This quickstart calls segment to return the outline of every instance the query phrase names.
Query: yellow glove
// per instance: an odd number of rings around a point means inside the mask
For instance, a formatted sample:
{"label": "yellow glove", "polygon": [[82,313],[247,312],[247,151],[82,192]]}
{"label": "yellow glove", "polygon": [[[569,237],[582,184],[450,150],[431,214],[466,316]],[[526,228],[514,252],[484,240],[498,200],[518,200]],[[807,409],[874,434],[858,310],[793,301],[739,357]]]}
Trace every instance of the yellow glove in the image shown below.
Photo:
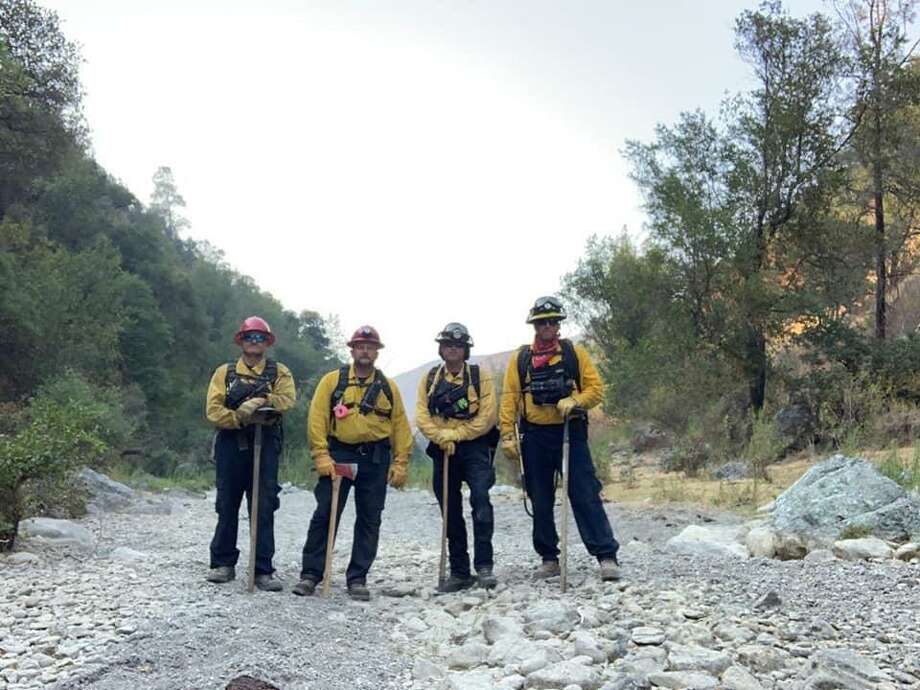
{"label": "yellow glove", "polygon": [[456,451],[456,446],[455,442],[451,441],[444,441],[438,444],[443,453],[447,455],[453,456]]}
{"label": "yellow glove", "polygon": [[520,460],[520,457],[517,440],[513,432],[502,437],[501,442],[501,447],[504,454],[508,459],[516,461]]}
{"label": "yellow glove", "polygon": [[441,429],[438,435],[438,445],[443,447],[442,443],[453,442],[455,443],[460,441],[460,434],[459,430],[452,428]]}
{"label": "yellow glove", "polygon": [[397,457],[390,466],[388,474],[388,482],[390,486],[397,489],[401,488],[405,485],[407,478],[407,472],[408,458],[402,457]]}
{"label": "yellow glove", "polygon": [[267,399],[259,397],[247,400],[240,405],[236,411],[237,418],[242,426],[247,424],[257,409],[265,405]]}
{"label": "yellow glove", "polygon": [[578,404],[574,397],[570,396],[559,400],[556,406],[560,414],[564,417],[568,417]]}
{"label": "yellow glove", "polygon": [[314,456],[314,462],[317,473],[319,477],[326,476],[332,478],[335,473],[335,464],[331,456],[327,453],[319,453]]}

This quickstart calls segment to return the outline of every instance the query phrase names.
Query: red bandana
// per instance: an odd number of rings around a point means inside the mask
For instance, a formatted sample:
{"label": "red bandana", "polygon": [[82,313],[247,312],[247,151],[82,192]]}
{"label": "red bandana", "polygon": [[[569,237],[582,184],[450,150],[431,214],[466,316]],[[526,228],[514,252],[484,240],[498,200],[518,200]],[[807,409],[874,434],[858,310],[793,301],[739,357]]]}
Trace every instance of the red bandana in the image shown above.
{"label": "red bandana", "polygon": [[553,339],[550,343],[544,345],[536,338],[531,348],[532,354],[532,365],[534,369],[546,366],[549,362],[559,351],[559,337]]}

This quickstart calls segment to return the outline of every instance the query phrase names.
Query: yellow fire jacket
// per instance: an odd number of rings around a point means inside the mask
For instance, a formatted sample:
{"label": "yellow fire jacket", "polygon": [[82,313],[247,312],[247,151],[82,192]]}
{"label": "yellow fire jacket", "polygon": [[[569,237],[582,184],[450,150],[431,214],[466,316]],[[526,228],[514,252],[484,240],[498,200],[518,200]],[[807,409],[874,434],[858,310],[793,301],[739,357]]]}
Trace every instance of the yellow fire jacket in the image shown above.
{"label": "yellow fire jacket", "polygon": [[392,406],[381,389],[374,406],[382,412],[389,411],[390,417],[380,416],[374,412],[365,415],[360,413],[358,408],[366,388],[373,382],[373,376],[362,382],[357,381],[353,363],[349,368],[349,385],[345,390],[341,403],[351,405],[345,418],[333,420],[330,404],[339,379],[339,370],[325,374],[317,386],[312,399],[308,416],[308,439],[311,452],[314,457],[330,452],[328,439],[331,435],[343,443],[354,444],[374,442],[389,438],[391,445],[394,461],[408,461],[413,441],[400,392],[394,382],[387,377],[393,396]]}
{"label": "yellow fire jacket", "polygon": [[[521,348],[517,348],[511,356],[504,376],[500,415],[500,425],[502,435],[513,433],[515,424],[522,412],[522,387],[517,367],[518,356]],[[587,351],[577,343],[574,347],[579,366],[580,380],[576,382],[577,391],[572,394],[580,408],[587,410],[599,404],[603,398],[603,382]],[[527,391],[525,400],[526,420],[534,424],[546,425],[563,423],[564,419],[555,406],[539,406],[534,404],[531,394]],[[562,359],[561,345],[556,354],[549,362],[553,365],[558,364]]]}
{"label": "yellow fire jacket", "polygon": [[[475,388],[470,382],[467,394],[473,416],[469,419],[446,418],[439,415],[432,416],[428,408],[429,391],[427,385],[427,374],[420,379],[416,404],[416,425],[423,435],[431,440],[440,429],[454,429],[458,432],[460,441],[468,441],[482,436],[495,426],[497,419],[497,405],[493,378],[487,370],[480,368],[480,388],[481,396],[477,396]],[[464,376],[464,370],[453,376],[443,365],[434,377],[433,386],[442,376],[453,385],[462,383]],[[469,365],[464,363],[467,378],[469,381]]]}
{"label": "yellow fire jacket", "polygon": [[[220,429],[240,429],[240,424],[236,411],[225,407],[226,389],[226,376],[228,364],[224,363],[216,369],[210,380],[206,401],[206,415],[208,420]],[[295,404],[296,398],[295,384],[290,370],[278,361],[277,366],[277,377],[271,386],[272,392],[267,397],[267,404],[282,412],[289,410]],[[251,369],[241,356],[235,365],[237,376],[246,381],[251,381],[264,371],[266,363],[264,359]]]}

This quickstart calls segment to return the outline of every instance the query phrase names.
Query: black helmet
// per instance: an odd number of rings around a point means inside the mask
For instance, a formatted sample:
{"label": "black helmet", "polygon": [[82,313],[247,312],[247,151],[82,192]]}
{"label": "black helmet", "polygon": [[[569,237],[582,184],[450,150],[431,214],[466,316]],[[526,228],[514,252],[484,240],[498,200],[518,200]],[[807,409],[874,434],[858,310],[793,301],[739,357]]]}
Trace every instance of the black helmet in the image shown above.
{"label": "black helmet", "polygon": [[561,321],[567,317],[565,310],[560,300],[553,296],[545,296],[537,299],[530,311],[526,323],[531,324],[538,320],[549,319]]}
{"label": "black helmet", "polygon": [[450,322],[439,332],[435,339],[437,343],[450,342],[455,342],[468,346],[473,346],[473,340],[469,333],[468,329],[462,324],[457,322]]}
{"label": "black helmet", "polygon": [[470,355],[470,349],[474,344],[468,330],[463,324],[456,322],[450,322],[438,333],[435,339],[439,344],[450,343],[459,344],[464,347],[464,356],[467,360]]}

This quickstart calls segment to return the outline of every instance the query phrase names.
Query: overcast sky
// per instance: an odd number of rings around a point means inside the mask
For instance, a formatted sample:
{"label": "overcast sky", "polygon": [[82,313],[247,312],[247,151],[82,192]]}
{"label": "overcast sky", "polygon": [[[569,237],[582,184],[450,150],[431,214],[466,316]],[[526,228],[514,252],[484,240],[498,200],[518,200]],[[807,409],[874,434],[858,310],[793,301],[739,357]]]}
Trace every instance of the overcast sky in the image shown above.
{"label": "overcast sky", "polygon": [[[618,234],[625,225],[638,238],[642,224],[641,200],[619,152],[627,138],[650,140],[656,122],[672,123],[681,111],[701,107],[713,112],[725,94],[745,87],[748,73],[733,51],[733,23],[738,13],[757,4],[740,0],[668,1],[403,0],[383,3],[335,1],[39,0],[60,14],[66,36],[82,45],[86,111],[97,161],[147,203],[156,167],[170,165],[187,204],[188,235],[221,247],[230,264],[279,298],[287,308],[338,314],[346,335],[365,321],[378,327],[387,346],[378,362],[391,376],[437,356],[433,336],[449,320],[468,324],[480,354],[509,349],[532,337],[523,319],[536,296],[558,291],[562,275],[574,269],[590,234]],[[821,0],[788,2],[796,15],[823,7]]]}

